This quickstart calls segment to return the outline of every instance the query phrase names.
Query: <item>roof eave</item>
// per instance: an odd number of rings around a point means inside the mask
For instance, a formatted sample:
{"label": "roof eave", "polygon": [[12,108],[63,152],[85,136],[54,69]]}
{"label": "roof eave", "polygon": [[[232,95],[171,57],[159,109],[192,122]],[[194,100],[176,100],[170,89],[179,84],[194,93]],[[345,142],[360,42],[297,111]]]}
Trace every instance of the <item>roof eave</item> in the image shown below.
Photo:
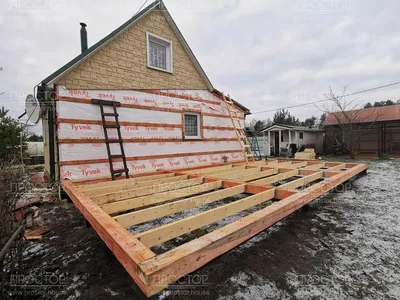
{"label": "roof eave", "polygon": [[[249,109],[243,105],[233,99],[231,99],[234,103],[236,105],[240,108],[245,112],[245,115],[250,115],[251,113]],[[218,90],[214,88],[215,89],[211,92],[217,93],[216,94],[220,96],[224,95]]]}

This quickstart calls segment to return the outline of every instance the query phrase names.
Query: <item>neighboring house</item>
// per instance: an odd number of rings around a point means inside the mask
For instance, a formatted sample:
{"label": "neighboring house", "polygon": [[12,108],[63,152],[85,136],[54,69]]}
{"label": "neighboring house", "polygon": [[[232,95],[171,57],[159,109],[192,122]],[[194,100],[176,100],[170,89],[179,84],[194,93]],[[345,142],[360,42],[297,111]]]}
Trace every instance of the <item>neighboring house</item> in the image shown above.
{"label": "neighboring house", "polygon": [[[127,162],[130,174],[155,171],[159,169],[175,169],[223,162],[226,156],[229,162],[243,161],[242,151],[231,121],[229,113],[219,91],[214,88],[165,7],[162,1],[155,1],[100,41],[87,49],[86,25],[81,22],[81,39],[82,53],[42,81],[38,88],[37,96],[46,115],[43,119],[43,125],[45,149],[45,169],[52,179],[106,177],[110,176],[110,172],[99,105],[91,104],[91,99],[98,99],[116,101],[122,103],[118,111]],[[250,112],[247,108],[235,102],[235,107],[244,124],[245,115]],[[119,144],[115,143],[112,154],[120,154]],[[111,138],[117,138],[116,129],[109,130]],[[115,160],[116,169],[122,168],[122,160]]]}
{"label": "neighboring house", "polygon": [[325,142],[328,151],[333,151],[336,147],[338,143],[342,143],[347,144],[348,136],[340,131],[340,127],[352,123],[354,136],[353,150],[360,153],[371,153],[375,154],[390,153],[400,153],[400,105],[391,105],[389,106],[383,106],[328,114],[324,122],[324,126],[326,135]]}
{"label": "neighboring house", "polygon": [[271,155],[275,156],[279,156],[288,153],[290,144],[295,144],[297,148],[304,146],[307,148],[314,148],[316,153],[323,153],[323,145],[324,135],[323,130],[316,128],[312,128],[299,126],[295,126],[279,124],[274,124],[262,130],[264,142],[264,155],[269,156]]}

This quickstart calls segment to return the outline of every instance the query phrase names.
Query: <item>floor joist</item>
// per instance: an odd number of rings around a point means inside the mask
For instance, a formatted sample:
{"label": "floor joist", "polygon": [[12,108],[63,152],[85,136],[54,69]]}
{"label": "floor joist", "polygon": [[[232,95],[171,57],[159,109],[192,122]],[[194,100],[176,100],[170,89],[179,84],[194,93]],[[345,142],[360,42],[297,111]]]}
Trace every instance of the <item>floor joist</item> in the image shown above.
{"label": "floor joist", "polygon": [[[163,170],[153,174],[143,175],[121,180],[101,182],[97,180],[75,182],[66,179],[62,184],[64,189],[79,209],[146,295],[150,297],[181,277],[196,270],[218,256],[230,250],[323,194],[367,169],[367,165],[350,163],[292,160],[269,160],[256,162],[249,165],[242,163],[218,165],[173,171]],[[156,255],[150,248],[178,238],[181,245]],[[206,233],[191,240],[185,240],[189,233],[200,228]],[[160,226],[156,220],[167,216],[173,221]],[[264,208],[260,205],[275,199]],[[126,229],[135,230],[135,236]],[[214,223],[218,226],[207,226]]]}
{"label": "floor joist", "polygon": [[216,191],[202,195],[196,196],[166,204],[137,211],[121,215],[114,217],[117,222],[123,226],[126,227],[138,224],[159,218],[168,215],[179,212],[199,206],[207,204],[221,200],[235,195],[240,194],[245,192],[245,185],[239,185],[237,186]]}

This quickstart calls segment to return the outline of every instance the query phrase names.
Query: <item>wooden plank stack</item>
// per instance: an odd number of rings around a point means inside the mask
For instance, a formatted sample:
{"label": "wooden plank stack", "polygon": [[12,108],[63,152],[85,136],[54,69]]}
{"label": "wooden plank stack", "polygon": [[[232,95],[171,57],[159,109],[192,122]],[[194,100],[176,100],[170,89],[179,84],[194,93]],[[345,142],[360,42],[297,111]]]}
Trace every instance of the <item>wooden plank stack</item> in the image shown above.
{"label": "wooden plank stack", "polygon": [[314,148],[307,148],[303,151],[305,152],[299,152],[295,153],[295,159],[310,159],[315,160],[316,158],[316,154]]}

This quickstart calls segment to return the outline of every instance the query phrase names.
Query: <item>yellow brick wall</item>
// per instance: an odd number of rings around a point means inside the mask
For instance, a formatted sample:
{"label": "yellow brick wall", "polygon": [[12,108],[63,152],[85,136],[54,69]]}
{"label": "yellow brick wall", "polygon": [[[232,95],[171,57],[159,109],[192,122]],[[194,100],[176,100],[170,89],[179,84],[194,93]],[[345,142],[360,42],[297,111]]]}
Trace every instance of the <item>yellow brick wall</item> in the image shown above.
{"label": "yellow brick wall", "polygon": [[[206,85],[179,41],[172,29],[167,22],[162,12],[158,10],[154,10],[116,38],[58,80],[57,83],[65,86],[69,89],[207,89]],[[173,74],[155,70],[147,67],[146,32],[153,34],[168,40],[172,41],[173,55]]]}

